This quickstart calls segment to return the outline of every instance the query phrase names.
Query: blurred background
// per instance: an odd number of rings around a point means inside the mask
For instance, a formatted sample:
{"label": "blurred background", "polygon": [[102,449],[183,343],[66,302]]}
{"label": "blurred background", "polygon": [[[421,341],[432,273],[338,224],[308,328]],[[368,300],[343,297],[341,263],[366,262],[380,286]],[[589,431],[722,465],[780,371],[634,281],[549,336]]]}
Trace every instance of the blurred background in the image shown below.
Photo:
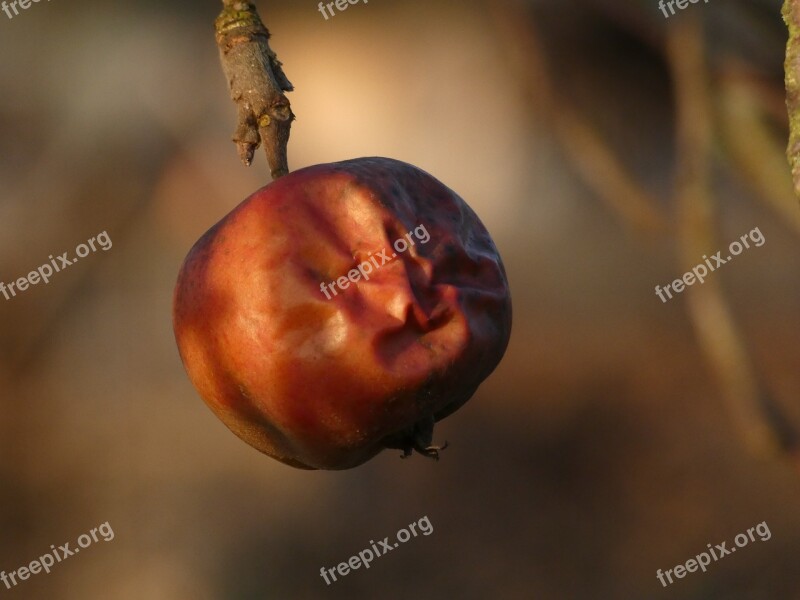
{"label": "blurred background", "polygon": [[[10,598],[200,600],[355,598],[799,599],[800,471],[796,445],[800,422],[800,212],[783,152],[788,134],[781,75],[785,38],[778,0],[710,0],[664,18],[655,0],[619,2],[608,0],[377,0],[353,5],[326,21],[312,0],[260,0],[257,4],[295,91],[289,95],[296,116],[289,148],[290,168],[377,154],[416,163],[458,192],[479,213],[504,257],[514,300],[514,329],[506,358],[467,406],[437,426],[436,439],[451,443],[439,463],[388,451],[350,472],[301,472],[264,457],[231,434],[202,403],[184,374],[171,331],[171,293],[180,263],[195,240],[251,192],[269,182],[262,152],[249,170],[240,165],[230,138],[236,121],[212,34],[220,2],[40,2],[0,25],[0,280],[10,282],[106,229],[113,245],[0,305],[0,570],[11,571],[108,520],[116,536],[1,594]],[[319,573],[426,515],[434,530],[327,587]],[[773,535],[663,589],[655,571],[668,569],[765,521]],[[665,304],[653,292],[757,227],[767,239]]]}

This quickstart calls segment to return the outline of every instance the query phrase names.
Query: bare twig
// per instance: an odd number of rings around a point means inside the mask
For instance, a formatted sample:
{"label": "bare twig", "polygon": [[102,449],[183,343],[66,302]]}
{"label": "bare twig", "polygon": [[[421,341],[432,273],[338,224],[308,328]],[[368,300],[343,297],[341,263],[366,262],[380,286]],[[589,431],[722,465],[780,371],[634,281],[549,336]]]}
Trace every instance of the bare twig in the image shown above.
{"label": "bare twig", "polygon": [[[681,269],[689,270],[697,263],[698,257],[716,247],[713,223],[715,209],[710,174],[713,133],[712,107],[704,55],[704,36],[701,22],[695,17],[688,15],[669,29],[667,36],[668,61],[676,89],[677,154],[679,158],[677,167],[676,200],[679,216]],[[685,293],[690,317],[701,348],[716,376],[732,415],[751,449],[762,455],[773,454],[779,450],[793,450],[794,434],[777,407],[760,387],[758,378],[737,325],[718,281],[710,279],[701,286],[694,286]]]}
{"label": "bare twig", "polygon": [[223,0],[223,9],[215,23],[216,38],[224,71],[229,83],[232,100],[236,103],[238,112],[238,123],[233,139],[237,146],[240,158],[249,167],[255,150],[263,141],[273,180],[288,173],[287,148],[293,114],[288,100],[283,92],[293,90],[293,86],[286,77],[276,56],[269,46],[270,33],[262,22],[254,5],[249,2],[237,0]]}
{"label": "bare twig", "polygon": [[769,125],[769,99],[760,89],[758,79],[737,65],[728,65],[719,81],[719,114],[725,150],[734,166],[734,172],[740,175],[756,193],[756,197],[768,205],[796,234],[800,234],[800,208],[793,193],[791,178],[786,171],[782,136],[778,136]]}
{"label": "bare twig", "polygon": [[556,90],[535,28],[530,18],[518,3],[508,0],[487,0],[486,7],[492,16],[500,33],[499,39],[507,44],[511,60],[536,109],[542,114],[543,120],[552,126],[556,139],[579,174],[611,211],[636,230],[647,232],[665,232],[670,228],[670,224],[657,199],[641,185],[591,123]]}
{"label": "bare twig", "polygon": [[785,0],[783,7],[783,17],[789,31],[789,35],[786,48],[785,69],[786,100],[790,123],[790,135],[787,150],[787,156],[791,166],[795,192],[800,197],[800,0]]}

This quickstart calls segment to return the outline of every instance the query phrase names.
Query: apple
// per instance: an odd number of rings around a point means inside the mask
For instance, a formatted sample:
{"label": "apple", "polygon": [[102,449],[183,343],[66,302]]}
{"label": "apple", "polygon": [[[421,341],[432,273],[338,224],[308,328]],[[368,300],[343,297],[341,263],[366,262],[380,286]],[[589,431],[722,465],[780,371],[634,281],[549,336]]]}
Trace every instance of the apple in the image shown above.
{"label": "apple", "polygon": [[258,450],[290,466],[309,469],[348,469],[363,463],[387,447],[438,457],[439,447],[432,445],[433,424],[461,407],[502,359],[511,333],[511,300],[504,266],[489,233],[469,206],[454,192],[420,168],[389,158],[362,158],[300,169],[276,180],[252,194],[200,238],[188,254],[179,273],[174,296],[173,322],[177,345],[189,378],[207,405],[236,435]]}

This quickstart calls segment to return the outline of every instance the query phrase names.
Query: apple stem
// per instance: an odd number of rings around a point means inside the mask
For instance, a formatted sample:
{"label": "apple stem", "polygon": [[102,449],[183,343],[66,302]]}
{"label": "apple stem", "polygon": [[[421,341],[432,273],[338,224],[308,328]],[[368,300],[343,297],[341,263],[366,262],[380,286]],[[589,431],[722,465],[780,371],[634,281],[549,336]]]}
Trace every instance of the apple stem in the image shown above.
{"label": "apple stem", "polygon": [[252,163],[254,152],[263,141],[267,159],[273,180],[289,172],[287,154],[291,123],[295,118],[284,92],[293,91],[293,86],[284,73],[280,62],[268,43],[270,34],[252,3],[240,0],[223,0],[223,8],[215,23],[215,34],[223,69],[228,81],[232,99],[237,106],[238,122],[233,138],[241,160],[247,167]]}

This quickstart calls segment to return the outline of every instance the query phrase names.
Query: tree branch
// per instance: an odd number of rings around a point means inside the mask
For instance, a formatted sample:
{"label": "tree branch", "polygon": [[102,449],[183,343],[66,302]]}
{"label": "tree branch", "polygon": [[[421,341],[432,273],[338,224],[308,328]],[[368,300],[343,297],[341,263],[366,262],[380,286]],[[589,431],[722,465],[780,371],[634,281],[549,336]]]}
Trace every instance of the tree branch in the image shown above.
{"label": "tree branch", "polygon": [[585,182],[616,215],[639,231],[659,233],[669,230],[671,225],[658,200],[642,186],[589,120],[559,92],[553,78],[535,26],[530,17],[519,3],[509,0],[485,0],[485,5],[497,28],[500,40],[506,44],[511,64],[530,97],[532,105],[552,130],[565,155]]}
{"label": "tree branch", "polygon": [[785,65],[785,74],[786,100],[790,123],[790,135],[787,150],[787,156],[791,167],[796,195],[800,196],[800,5],[797,0],[785,0],[782,13],[789,32],[786,50]]}
{"label": "tree branch", "polygon": [[[712,157],[715,134],[711,94],[706,61],[706,41],[702,22],[696,17],[687,15],[667,31],[667,58],[675,89],[677,134],[676,202],[679,215],[681,270],[689,271],[697,262],[697,257],[718,245],[714,232],[713,220],[716,209],[716,201],[712,187]],[[701,349],[719,381],[723,396],[749,447],[758,454],[768,456],[778,451],[786,452],[794,461],[798,461],[798,436],[782,409],[763,387],[745,341],[718,279],[709,279],[703,285],[693,287],[685,293],[690,318]]]}
{"label": "tree branch", "polygon": [[219,48],[223,70],[228,80],[232,99],[237,105],[238,121],[233,140],[236,144],[240,158],[247,167],[251,164],[255,150],[263,142],[273,180],[288,173],[287,147],[290,134],[291,123],[295,118],[284,92],[293,90],[293,86],[286,77],[276,56],[269,46],[270,33],[262,22],[254,5],[249,2],[238,0],[223,0],[223,8],[215,23],[216,40]]}

